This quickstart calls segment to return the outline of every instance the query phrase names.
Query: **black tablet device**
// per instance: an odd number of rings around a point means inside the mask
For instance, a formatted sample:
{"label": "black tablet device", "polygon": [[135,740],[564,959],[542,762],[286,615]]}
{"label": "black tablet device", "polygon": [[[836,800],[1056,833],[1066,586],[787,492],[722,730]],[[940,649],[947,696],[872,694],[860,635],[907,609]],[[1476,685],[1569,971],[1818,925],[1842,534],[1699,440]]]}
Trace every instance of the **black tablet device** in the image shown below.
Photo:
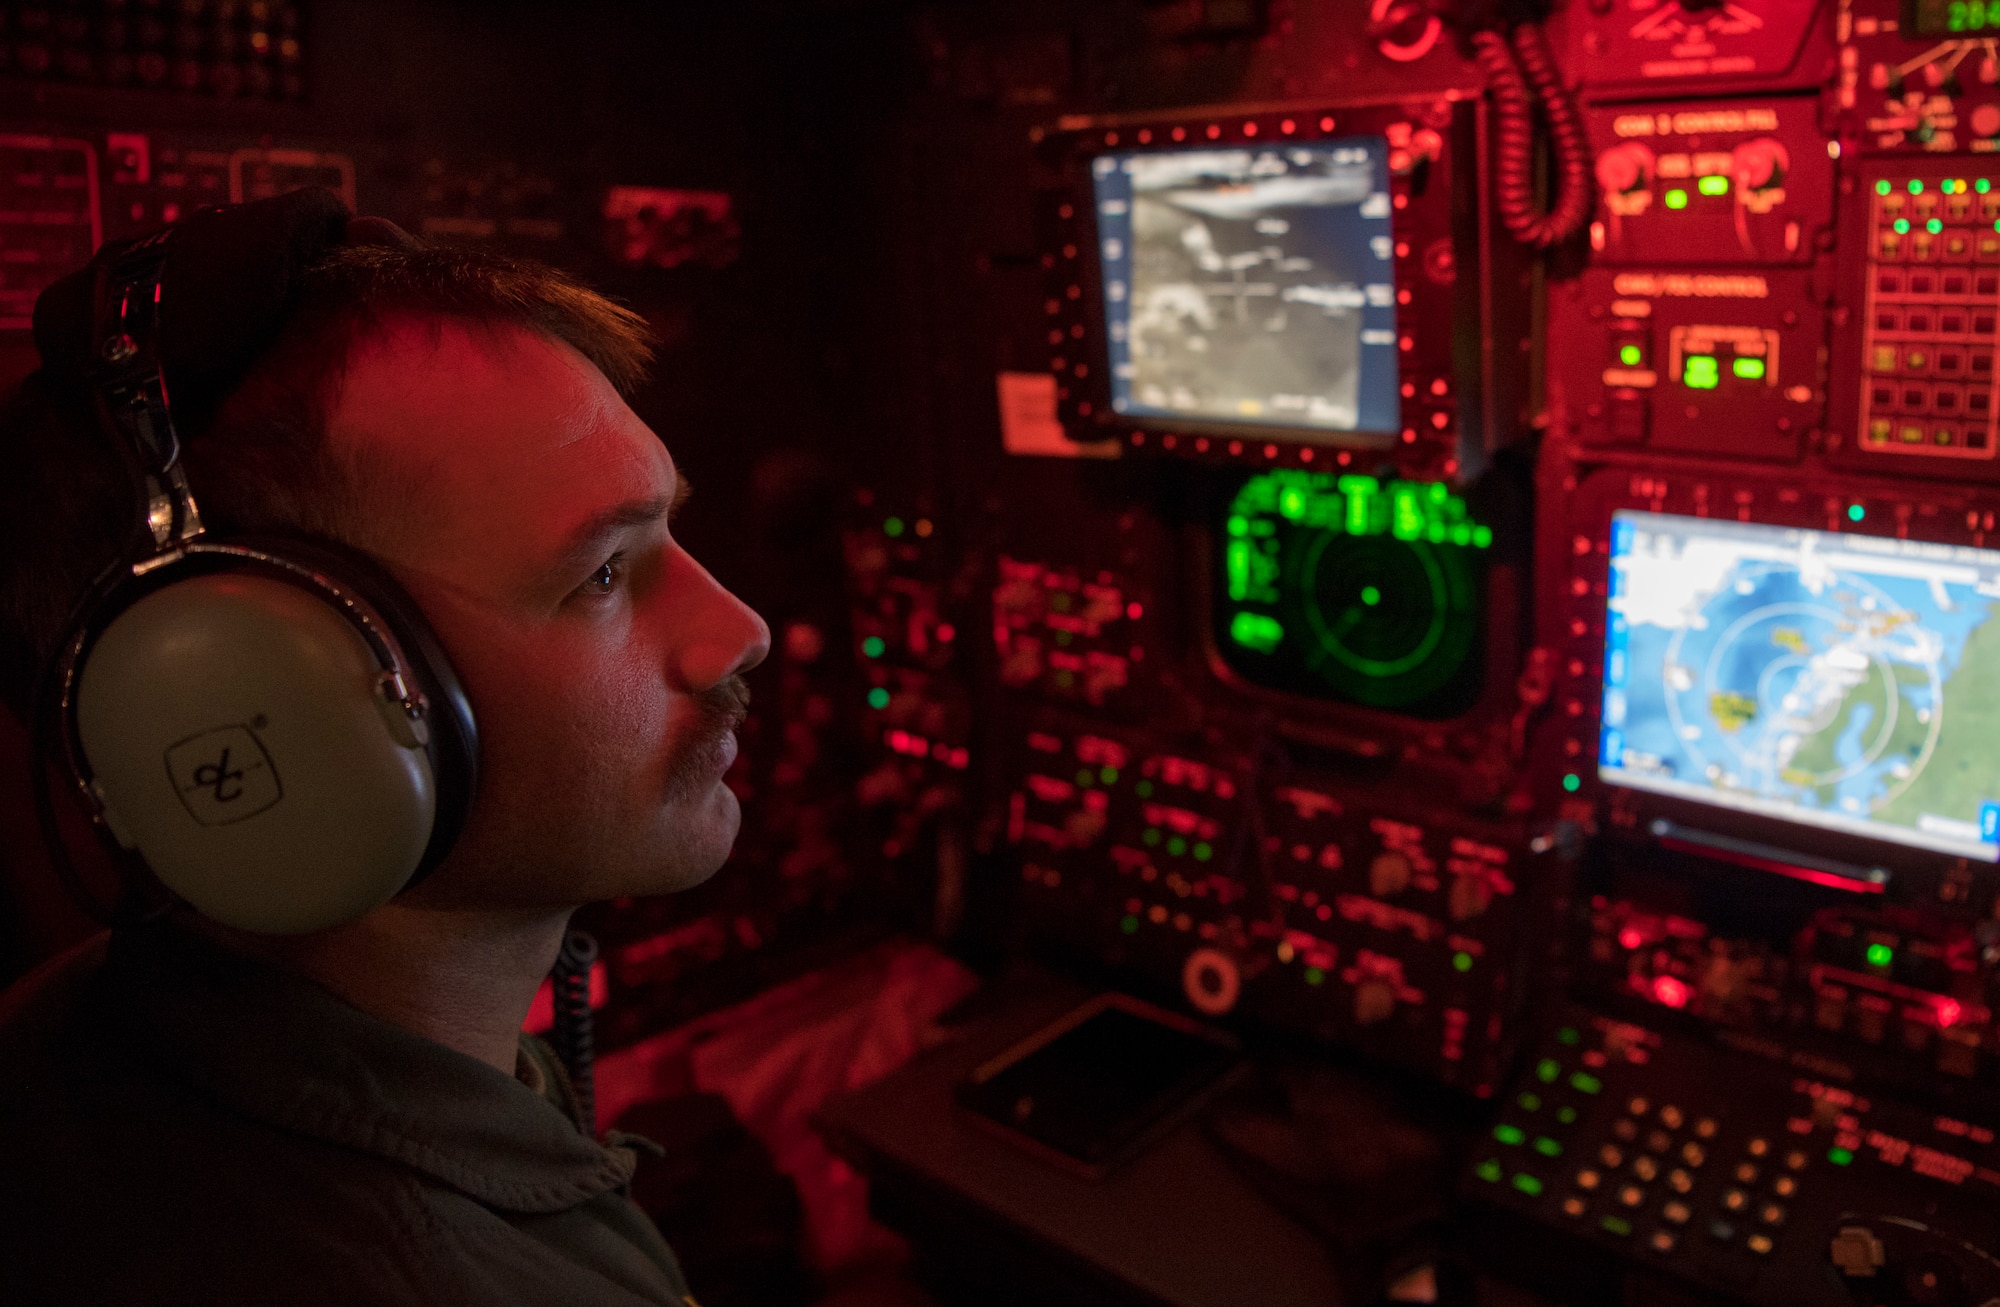
{"label": "black tablet device", "polygon": [[1103,994],[974,1070],[956,1091],[961,1104],[1016,1141],[1060,1165],[1097,1177],[1196,1109],[1241,1066],[1240,1049],[1232,1039],[1192,1021],[1119,994]]}

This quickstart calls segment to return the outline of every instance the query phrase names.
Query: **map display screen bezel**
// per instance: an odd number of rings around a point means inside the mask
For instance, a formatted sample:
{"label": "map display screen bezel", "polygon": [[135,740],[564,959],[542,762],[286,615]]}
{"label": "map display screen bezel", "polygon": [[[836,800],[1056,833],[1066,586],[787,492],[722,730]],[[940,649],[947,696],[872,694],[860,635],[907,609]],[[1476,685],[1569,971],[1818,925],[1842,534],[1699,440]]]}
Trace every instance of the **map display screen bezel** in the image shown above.
{"label": "map display screen bezel", "polygon": [[[1103,152],[1090,160],[1090,192],[1096,212],[1096,305],[1104,331],[1099,362],[1106,370],[1113,409],[1122,420],[1136,426],[1194,430],[1283,432],[1287,439],[1312,445],[1390,445],[1403,427],[1397,281],[1393,251],[1396,238],[1387,138],[1374,133],[1305,141],[1215,144],[1203,142],[1159,148]],[[1361,154],[1375,179],[1370,196],[1380,198],[1384,212],[1362,216],[1358,205],[1303,205],[1305,212],[1355,209],[1357,225],[1367,223],[1384,250],[1347,249],[1342,252],[1360,261],[1379,265],[1374,280],[1357,287],[1366,298],[1373,286],[1380,294],[1357,307],[1359,337],[1355,352],[1355,411],[1352,423],[1317,420],[1307,413],[1272,408],[1255,414],[1213,408],[1147,404],[1134,393],[1130,335],[1132,309],[1140,292],[1133,233],[1134,186],[1125,166],[1131,161],[1162,161],[1213,154],[1272,155],[1282,151],[1331,156]]]}
{"label": "map display screen bezel", "polygon": [[[1625,614],[1637,596],[1627,593],[1626,561],[1644,532],[1663,533],[1689,540],[1740,540],[1782,568],[1787,558],[1810,559],[1827,568],[1841,567],[1865,581],[1870,577],[2000,587],[2000,551],[1796,527],[1681,516],[1620,507],[1612,513],[1605,603],[1598,778],[1605,784],[1728,811],[1766,817],[1827,834],[1855,836],[1907,848],[2000,862],[2000,815],[1996,802],[1984,804],[1977,820],[1922,814],[1928,826],[1854,815],[1772,794],[1685,780],[1626,765],[1627,688],[1649,675],[1666,686],[1669,670],[1665,657],[1658,666],[1637,666],[1631,655],[1632,624]],[[2000,738],[1991,744],[1996,801],[2000,801]],[[1932,738],[1941,742],[1948,715],[1941,713]],[[1934,686],[1939,704],[1950,676]],[[1996,612],[1979,624],[2000,621]],[[1893,671],[1881,673],[1895,685]]]}

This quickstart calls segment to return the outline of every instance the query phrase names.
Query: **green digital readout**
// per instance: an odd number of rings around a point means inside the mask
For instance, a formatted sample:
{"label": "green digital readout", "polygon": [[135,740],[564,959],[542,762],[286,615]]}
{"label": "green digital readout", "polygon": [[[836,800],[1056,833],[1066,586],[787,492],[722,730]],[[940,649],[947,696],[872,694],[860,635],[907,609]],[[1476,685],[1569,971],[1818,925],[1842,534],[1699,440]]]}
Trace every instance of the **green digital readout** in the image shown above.
{"label": "green digital readout", "polygon": [[2000,0],[1911,0],[1906,4],[1902,31],[1909,36],[1939,36],[2000,32]]}
{"label": "green digital readout", "polygon": [[1434,718],[1456,715],[1474,702],[1480,687],[1485,557],[1495,543],[1492,527],[1476,519],[1466,500],[1445,484],[1397,480],[1364,475],[1285,469],[1252,474],[1229,502],[1216,531],[1215,647],[1226,666],[1244,679],[1276,689]]}

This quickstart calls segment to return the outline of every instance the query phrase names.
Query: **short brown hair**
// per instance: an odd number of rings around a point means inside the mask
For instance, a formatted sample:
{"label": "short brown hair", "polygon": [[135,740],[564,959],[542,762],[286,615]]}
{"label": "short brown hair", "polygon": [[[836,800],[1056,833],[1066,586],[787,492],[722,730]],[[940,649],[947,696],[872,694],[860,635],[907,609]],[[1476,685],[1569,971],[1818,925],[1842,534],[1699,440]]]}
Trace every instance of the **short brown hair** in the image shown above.
{"label": "short brown hair", "polygon": [[[413,242],[343,246],[305,272],[298,302],[269,344],[207,422],[182,433],[187,473],[209,529],[228,533],[290,531],[358,544],[362,507],[371,497],[368,471],[330,455],[325,429],[349,361],[362,343],[391,325],[408,321],[521,327],[575,348],[626,395],[642,381],[654,350],[645,320],[553,269],[527,260]],[[143,513],[129,461],[98,426],[89,399],[53,382],[45,369],[30,375],[0,405],[0,698],[24,718],[36,675],[63,636],[73,611],[97,576],[141,543]]]}

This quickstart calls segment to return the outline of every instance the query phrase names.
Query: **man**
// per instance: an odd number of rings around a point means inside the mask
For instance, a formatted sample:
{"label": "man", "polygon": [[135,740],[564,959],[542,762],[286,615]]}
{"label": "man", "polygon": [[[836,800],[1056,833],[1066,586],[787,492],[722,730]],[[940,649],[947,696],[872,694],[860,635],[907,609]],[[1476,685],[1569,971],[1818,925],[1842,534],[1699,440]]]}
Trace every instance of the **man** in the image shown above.
{"label": "man", "polygon": [[[211,533],[276,532],[327,538],[373,556],[420,604],[464,686],[479,728],[479,781],[461,837],[432,875],[351,923],[299,936],[250,935],[178,906],[47,965],[0,998],[0,1300],[45,1303],[672,1303],[688,1293],[666,1244],[625,1197],[633,1151],[579,1134],[555,1067],[518,1032],[575,906],[612,896],[676,891],[710,876],[729,853],[740,815],[723,781],[746,697],[740,677],[767,653],[768,629],[673,540],[670,514],[688,491],[666,449],[625,402],[651,355],[641,320],[545,268],[418,243],[383,221],[328,214],[324,193],[190,217],[165,268],[165,303],[200,302],[165,324],[208,333],[163,349],[190,482]],[[0,419],[0,690],[25,714],[33,667],[49,659],[90,580],[125,549],[137,509],[115,449],[44,344],[44,362]]]}

